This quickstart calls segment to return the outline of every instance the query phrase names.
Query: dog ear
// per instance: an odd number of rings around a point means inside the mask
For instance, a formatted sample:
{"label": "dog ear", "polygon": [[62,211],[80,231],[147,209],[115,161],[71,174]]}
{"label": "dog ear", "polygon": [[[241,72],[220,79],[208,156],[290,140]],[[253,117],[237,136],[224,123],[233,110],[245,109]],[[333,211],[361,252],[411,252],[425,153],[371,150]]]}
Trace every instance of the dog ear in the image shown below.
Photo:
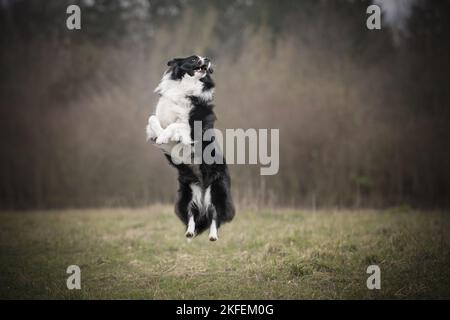
{"label": "dog ear", "polygon": [[193,70],[189,70],[189,69],[182,68],[183,72],[184,71],[191,76],[195,76],[193,75],[195,74]]}
{"label": "dog ear", "polygon": [[213,74],[214,70],[211,66],[210,68],[209,66],[208,71],[210,74]]}
{"label": "dog ear", "polygon": [[190,76],[194,76],[194,71],[190,65],[186,63],[185,63],[181,65],[180,68],[181,69],[185,72],[189,74]]}
{"label": "dog ear", "polygon": [[167,62],[167,64],[170,68],[171,67],[179,63],[182,59],[179,58],[175,58]]}

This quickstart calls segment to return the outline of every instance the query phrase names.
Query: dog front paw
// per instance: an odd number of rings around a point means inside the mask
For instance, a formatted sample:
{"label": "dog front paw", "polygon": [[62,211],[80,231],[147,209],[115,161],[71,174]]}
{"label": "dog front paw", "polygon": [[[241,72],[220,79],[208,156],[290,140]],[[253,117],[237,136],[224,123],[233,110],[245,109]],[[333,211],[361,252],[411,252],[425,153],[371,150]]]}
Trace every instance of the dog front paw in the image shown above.
{"label": "dog front paw", "polygon": [[159,135],[156,139],[156,144],[167,144],[169,142],[170,138],[170,136],[166,134],[163,131],[163,133]]}
{"label": "dog front paw", "polygon": [[193,144],[192,143],[192,140],[190,136],[188,135],[182,135],[181,138],[181,140],[180,140],[182,144],[189,145]]}
{"label": "dog front paw", "polygon": [[176,129],[171,139],[172,141],[179,142],[186,145],[190,145],[192,144],[192,140],[190,136],[190,131],[188,130],[184,130],[178,129],[177,131]]}
{"label": "dog front paw", "polygon": [[181,142],[181,143],[186,145],[190,145],[192,144],[192,140],[191,140],[190,136],[188,136],[181,134],[176,133],[172,136],[171,140],[175,142]]}
{"label": "dog front paw", "polygon": [[195,232],[188,230],[185,234],[186,238],[191,239],[194,237],[195,233]]}
{"label": "dog front paw", "polygon": [[170,140],[176,142],[180,141],[181,139],[181,135],[179,130],[175,130],[175,131]]}

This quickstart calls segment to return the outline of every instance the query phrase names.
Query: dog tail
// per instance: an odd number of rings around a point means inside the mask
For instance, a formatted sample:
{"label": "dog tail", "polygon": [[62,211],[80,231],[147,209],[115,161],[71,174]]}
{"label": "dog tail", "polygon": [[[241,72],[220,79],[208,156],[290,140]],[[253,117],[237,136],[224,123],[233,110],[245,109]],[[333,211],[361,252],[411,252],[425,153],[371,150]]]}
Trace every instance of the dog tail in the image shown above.
{"label": "dog tail", "polygon": [[207,208],[202,208],[200,209],[195,206],[192,209],[195,219],[195,226],[196,234],[198,235],[202,233],[210,227],[211,225],[214,214],[214,210],[211,206]]}

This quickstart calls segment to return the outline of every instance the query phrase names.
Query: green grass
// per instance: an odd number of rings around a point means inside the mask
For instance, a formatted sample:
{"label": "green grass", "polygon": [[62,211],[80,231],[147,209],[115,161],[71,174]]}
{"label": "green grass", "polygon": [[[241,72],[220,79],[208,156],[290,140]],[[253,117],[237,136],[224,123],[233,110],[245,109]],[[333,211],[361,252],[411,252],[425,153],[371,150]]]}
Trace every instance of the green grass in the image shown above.
{"label": "green grass", "polygon": [[[316,212],[285,210],[256,212],[240,210],[233,222],[221,228],[218,242],[210,243],[205,233],[188,244],[184,236],[184,229],[169,207],[153,207],[142,209],[73,210],[5,213],[0,214],[0,298],[113,299],[346,299],[363,299],[450,298],[450,216],[440,212],[370,211],[324,211]],[[70,290],[66,289],[66,268],[73,264],[81,266],[82,290]],[[368,290],[366,286],[366,267],[371,264],[378,264],[381,269],[381,290]]]}

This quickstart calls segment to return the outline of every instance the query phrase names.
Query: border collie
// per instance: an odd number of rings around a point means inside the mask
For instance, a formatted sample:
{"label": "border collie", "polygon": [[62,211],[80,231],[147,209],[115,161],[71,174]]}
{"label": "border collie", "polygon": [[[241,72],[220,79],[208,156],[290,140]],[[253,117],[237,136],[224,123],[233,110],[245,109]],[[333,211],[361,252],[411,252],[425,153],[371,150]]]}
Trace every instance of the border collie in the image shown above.
{"label": "border collie", "polygon": [[[171,59],[168,63],[169,67],[155,91],[160,95],[155,114],[150,117],[147,129],[147,138],[153,141],[163,150],[168,161],[177,169],[179,186],[175,207],[175,212],[187,229],[185,234],[187,238],[192,238],[209,228],[209,241],[216,241],[218,237],[218,230],[222,223],[231,221],[235,215],[235,211],[230,190],[230,178],[227,166],[222,154],[222,163],[207,164],[203,160],[201,164],[188,164],[173,160],[171,156],[171,150],[178,143],[191,145],[194,141],[194,121],[201,121],[203,131],[214,128],[215,117],[212,103],[215,84],[211,77],[213,70],[209,59],[201,56],[189,56],[191,57]],[[215,143],[213,139],[207,142],[201,141],[202,151],[211,143]],[[215,152],[221,152],[219,147],[215,144]]]}

